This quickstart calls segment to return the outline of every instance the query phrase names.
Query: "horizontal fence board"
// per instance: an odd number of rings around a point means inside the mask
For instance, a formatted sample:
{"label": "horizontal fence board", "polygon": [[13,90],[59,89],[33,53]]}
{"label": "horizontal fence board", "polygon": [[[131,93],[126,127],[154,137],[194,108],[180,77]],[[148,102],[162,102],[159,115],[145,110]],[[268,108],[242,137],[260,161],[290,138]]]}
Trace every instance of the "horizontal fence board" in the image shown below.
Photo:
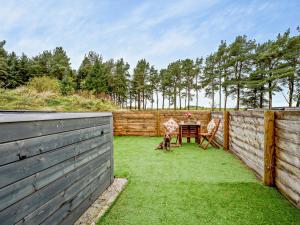
{"label": "horizontal fence board", "polygon": [[109,117],[102,117],[98,118],[86,118],[74,119],[62,120],[64,119],[56,120],[52,120],[36,121],[13,123],[14,122],[6,123],[2,123],[0,131],[0,143],[8,142],[35,137],[63,132],[80,129],[97,126],[107,124],[109,124]]}
{"label": "horizontal fence board", "polygon": [[49,135],[33,138],[26,139],[17,141],[0,144],[0,155],[1,153],[0,162],[0,166],[6,164],[20,160],[20,157],[26,158],[53,150],[64,146],[72,144],[92,138],[98,136],[102,134],[106,134],[110,132],[111,126],[109,125],[104,125],[88,128],[67,132],[56,134]]}
{"label": "horizontal fence board", "polygon": [[50,183],[72,171],[89,162],[95,159],[104,153],[110,150],[110,146],[106,143],[105,144],[95,148],[91,150],[76,157],[76,161],[74,164],[74,158],[69,159],[48,169],[21,180],[8,186],[4,188],[0,189],[0,197],[3,201],[0,202],[0,211],[10,205],[31,194],[39,190]]}
{"label": "horizontal fence board", "polygon": [[[276,156],[277,160],[282,160],[295,167],[300,170],[300,157],[294,155],[284,150],[279,148],[280,147],[276,147]],[[299,180],[300,178],[300,172],[299,174]]]}
{"label": "horizontal fence board", "polygon": [[296,121],[292,120],[294,121],[280,120],[276,120],[275,125],[278,128],[283,129],[287,132],[290,133],[294,133],[300,135],[299,126],[300,128],[300,121]]}
{"label": "horizontal fence board", "polygon": [[51,151],[44,154],[34,156],[17,162],[12,164],[8,164],[0,167],[1,180],[0,181],[0,188],[10,184],[47,168],[57,164],[63,161],[73,157],[79,154],[101,145],[103,143],[98,141],[100,140],[105,141],[104,136],[100,136],[85,140],[81,142],[69,145],[55,150],[56,151]]}
{"label": "horizontal fence board", "polygon": [[49,218],[49,214],[51,215],[57,210],[66,202],[71,201],[81,192],[94,181],[102,175],[106,170],[107,172],[107,168],[106,164],[102,164],[99,166],[95,167],[94,171],[93,171],[82,179],[69,186],[69,187],[61,192],[56,196],[52,199],[27,216],[17,223],[18,225],[23,224],[21,225],[39,224],[48,218]]}
{"label": "horizontal fence board", "polygon": [[300,146],[300,131],[296,133],[297,132],[289,132],[286,130],[278,128],[275,129],[276,137],[287,140],[287,141],[291,141],[291,142]]}

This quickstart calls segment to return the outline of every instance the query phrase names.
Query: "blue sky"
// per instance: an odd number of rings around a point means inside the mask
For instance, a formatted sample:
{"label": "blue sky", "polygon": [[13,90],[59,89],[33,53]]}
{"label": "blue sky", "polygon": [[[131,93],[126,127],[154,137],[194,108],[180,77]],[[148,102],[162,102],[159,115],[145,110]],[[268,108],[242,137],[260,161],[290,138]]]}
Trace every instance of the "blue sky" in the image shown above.
{"label": "blue sky", "polygon": [[[162,68],[175,59],[194,58],[207,55],[216,49],[221,40],[233,41],[237,35],[245,34],[250,38],[261,42],[275,38],[278,33],[283,32],[290,27],[293,34],[300,23],[300,0],[278,1],[245,1],[198,0],[176,1],[131,1],[127,0],[79,1],[74,0],[48,1],[29,0],[25,1],[8,1],[0,0],[0,38],[7,41],[6,49],[20,54],[24,51],[28,56],[33,56],[47,49],[52,49],[58,46],[63,46],[71,59],[72,67],[77,68],[84,56],[89,50],[93,50],[103,55],[104,59],[124,57],[133,68],[139,58],[145,58],[158,68]],[[282,105],[282,98],[278,95],[275,99],[275,105]]]}

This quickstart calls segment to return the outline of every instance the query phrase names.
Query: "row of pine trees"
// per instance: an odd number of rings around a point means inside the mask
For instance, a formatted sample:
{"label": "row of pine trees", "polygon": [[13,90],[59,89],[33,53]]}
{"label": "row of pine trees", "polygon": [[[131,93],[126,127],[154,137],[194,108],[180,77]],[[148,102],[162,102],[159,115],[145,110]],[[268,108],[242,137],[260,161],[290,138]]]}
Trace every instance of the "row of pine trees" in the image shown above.
{"label": "row of pine trees", "polygon": [[204,91],[206,97],[211,98],[211,108],[226,109],[229,97],[236,100],[236,110],[242,107],[253,108],[272,108],[272,98],[275,93],[281,93],[284,97],[288,106],[300,106],[300,30],[298,26],[296,35],[292,36],[289,29],[275,38],[264,43],[259,43],[244,36],[237,36],[232,43],[221,41],[217,51],[204,58],[178,60],[169,64],[166,68],[158,70],[144,59],[140,59],[130,75],[130,65],[122,59],[104,61],[100,54],[90,51],[84,58],[78,70],[73,70],[70,65],[70,60],[62,47],[58,47],[51,51],[45,51],[35,57],[29,58],[24,54],[17,56],[14,52],[8,53],[5,49],[5,41],[0,42],[0,87],[6,89],[12,89],[25,84],[34,77],[48,76],[58,79],[63,85],[72,86],[76,91],[87,90],[108,97],[121,107],[127,107],[131,109],[161,108],[190,109],[192,102],[197,103],[193,106],[198,108],[201,101],[199,92]]}

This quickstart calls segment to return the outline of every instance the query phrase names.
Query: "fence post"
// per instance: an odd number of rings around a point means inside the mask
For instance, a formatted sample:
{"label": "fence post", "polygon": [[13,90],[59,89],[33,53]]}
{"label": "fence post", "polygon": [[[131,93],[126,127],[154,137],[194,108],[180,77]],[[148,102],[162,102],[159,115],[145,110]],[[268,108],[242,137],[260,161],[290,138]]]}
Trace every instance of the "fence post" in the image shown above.
{"label": "fence post", "polygon": [[264,174],[263,181],[265,185],[269,186],[273,186],[274,184],[274,177],[275,153],[274,136],[275,132],[274,128],[275,128],[274,124],[275,118],[274,112],[272,111],[265,111],[264,114]]}
{"label": "fence post", "polygon": [[160,136],[160,114],[159,110],[157,110],[156,117],[156,136]]}
{"label": "fence post", "polygon": [[223,132],[223,147],[225,150],[229,150],[229,113],[228,111],[224,111],[223,114],[223,122],[224,120],[223,129],[224,129]]}

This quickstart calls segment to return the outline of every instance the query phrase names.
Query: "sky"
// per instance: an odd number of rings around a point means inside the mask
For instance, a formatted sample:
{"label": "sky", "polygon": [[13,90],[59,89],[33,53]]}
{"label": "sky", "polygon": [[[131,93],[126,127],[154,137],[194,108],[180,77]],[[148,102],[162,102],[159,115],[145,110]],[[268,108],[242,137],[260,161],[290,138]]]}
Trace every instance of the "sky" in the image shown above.
{"label": "sky", "polygon": [[[152,0],[147,1],[113,0],[59,0],[29,0],[25,1],[9,0],[0,0],[0,39],[7,40],[6,50],[15,52],[19,55],[23,52],[30,56],[36,55],[44,50],[50,50],[61,45],[66,51],[71,60],[71,64],[74,69],[78,68],[84,56],[88,51],[92,50],[102,55],[104,59],[117,58],[123,57],[133,68],[139,59],[144,58],[159,69],[167,66],[167,64],[178,59],[204,57],[216,50],[221,40],[226,40],[229,44],[238,35],[247,35],[249,39],[254,39],[258,42],[264,42],[291,28],[292,34],[296,34],[296,27],[300,25],[300,0],[284,0],[280,1],[274,0],[238,0],[234,1],[224,0]],[[286,105],[283,97],[280,92],[274,99],[274,106]],[[202,105],[208,106],[210,100],[203,98]],[[229,105],[234,107],[234,101],[230,101]]]}

